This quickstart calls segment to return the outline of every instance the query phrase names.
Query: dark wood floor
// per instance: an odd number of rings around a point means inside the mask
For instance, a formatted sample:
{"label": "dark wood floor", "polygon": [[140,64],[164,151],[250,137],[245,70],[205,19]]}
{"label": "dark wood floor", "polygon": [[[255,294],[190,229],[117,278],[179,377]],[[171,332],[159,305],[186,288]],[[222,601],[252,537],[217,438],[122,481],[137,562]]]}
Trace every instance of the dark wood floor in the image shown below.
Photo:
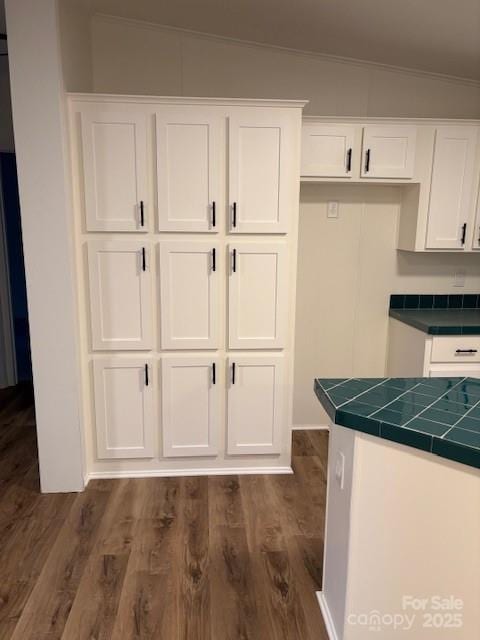
{"label": "dark wood floor", "polygon": [[293,444],[294,476],[246,476],[92,481],[83,494],[40,495],[39,488],[32,399],[29,387],[0,392],[0,640],[122,640],[148,638],[162,640],[327,640],[315,593],[321,582],[326,479],[327,437],[325,432],[295,432]]}

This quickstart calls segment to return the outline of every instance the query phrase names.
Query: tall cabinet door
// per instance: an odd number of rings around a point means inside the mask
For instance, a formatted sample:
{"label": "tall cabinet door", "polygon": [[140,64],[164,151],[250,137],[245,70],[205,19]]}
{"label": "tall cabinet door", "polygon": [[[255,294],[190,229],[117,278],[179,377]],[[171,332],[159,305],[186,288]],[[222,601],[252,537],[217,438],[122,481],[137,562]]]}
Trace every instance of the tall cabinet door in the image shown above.
{"label": "tall cabinet door", "polygon": [[229,118],[229,187],[230,231],[242,233],[284,233],[288,231],[289,215],[292,205],[292,198],[297,197],[293,192],[298,179],[299,168],[296,159],[296,148],[294,142],[294,127],[286,115],[266,109],[252,108],[247,110],[233,111]]}
{"label": "tall cabinet door", "polygon": [[466,240],[466,233],[471,230],[466,228],[470,220],[473,203],[475,150],[477,139],[477,127],[440,127],[436,132],[429,206],[426,245],[426,249],[464,249]]}
{"label": "tall cabinet door", "polygon": [[159,108],[156,113],[157,147],[157,169],[159,224],[159,231],[198,232],[216,232],[218,228],[219,210],[219,168],[222,155],[223,124],[224,119],[209,108],[193,106]]}
{"label": "tall cabinet door", "polygon": [[218,435],[220,419],[219,389],[221,383],[218,358],[164,355],[162,359],[162,395],[163,453],[164,457],[198,456],[215,455],[218,450]]}
{"label": "tall cabinet door", "polygon": [[146,231],[152,208],[147,195],[147,135],[146,116],[133,108],[129,109],[126,105],[114,108],[99,104],[83,106],[81,114],[81,132],[83,159],[86,218],[86,227],[88,231],[116,231],[123,232]]}
{"label": "tall cabinet door", "polygon": [[93,365],[95,396],[95,409],[98,458],[148,458],[154,456],[154,434],[155,424],[154,399],[155,373],[150,359],[131,358],[127,356],[114,356],[106,358],[94,358]]}
{"label": "tall cabinet door", "polygon": [[165,241],[160,243],[160,297],[162,349],[213,349],[219,347],[218,296],[221,274],[219,249],[217,244],[210,242]]}
{"label": "tall cabinet door", "polygon": [[280,453],[286,417],[285,402],[284,361],[282,356],[260,355],[229,357],[228,417],[227,436],[227,454],[257,454]]}
{"label": "tall cabinet door", "polygon": [[92,344],[94,350],[145,350],[153,348],[152,296],[150,248],[149,244],[132,241],[88,241],[88,262],[90,293],[90,305]]}
{"label": "tall cabinet door", "polygon": [[252,243],[236,243],[229,246],[230,265],[228,318],[229,334],[229,349],[240,349],[284,348],[286,344],[287,297],[288,285],[287,260],[287,246],[281,242],[271,243]]}
{"label": "tall cabinet door", "polygon": [[361,169],[361,177],[368,178],[412,178],[414,174],[415,160],[416,126],[398,125],[399,126],[365,126],[363,134],[363,155]]}

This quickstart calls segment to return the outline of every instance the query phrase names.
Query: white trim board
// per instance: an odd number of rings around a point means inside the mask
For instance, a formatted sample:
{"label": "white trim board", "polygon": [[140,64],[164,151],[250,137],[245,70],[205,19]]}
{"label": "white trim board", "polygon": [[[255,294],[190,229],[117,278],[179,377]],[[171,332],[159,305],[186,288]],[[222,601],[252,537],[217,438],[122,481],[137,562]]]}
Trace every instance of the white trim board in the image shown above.
{"label": "white trim board", "polygon": [[329,425],[315,424],[296,424],[292,425],[292,431],[299,430],[314,430],[329,431],[330,429]]}
{"label": "white trim board", "polygon": [[340,639],[336,632],[327,602],[324,595],[324,591],[317,591],[316,595],[322,614],[322,615],[329,639],[330,640],[340,640]]}
{"label": "white trim board", "polygon": [[86,475],[87,481],[98,479],[140,478],[165,477],[217,476],[222,475],[262,475],[269,474],[273,475],[292,474],[294,473],[292,468],[288,466],[270,467],[254,467],[198,468],[139,470],[93,471]]}

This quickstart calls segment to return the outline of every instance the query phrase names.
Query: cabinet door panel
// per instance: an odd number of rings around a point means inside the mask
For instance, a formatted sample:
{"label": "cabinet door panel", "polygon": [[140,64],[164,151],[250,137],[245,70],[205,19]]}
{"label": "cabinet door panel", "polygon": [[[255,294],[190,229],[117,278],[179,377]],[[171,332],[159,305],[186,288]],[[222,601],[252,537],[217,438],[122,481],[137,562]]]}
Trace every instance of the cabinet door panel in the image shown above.
{"label": "cabinet door panel", "polygon": [[428,220],[426,248],[431,249],[463,249],[463,225],[468,224],[473,206],[473,189],[475,154],[477,131],[475,127],[441,127],[436,132]]}
{"label": "cabinet door panel", "polygon": [[[96,358],[93,363],[98,458],[147,458],[154,456],[154,397],[155,377],[151,360],[125,357]],[[148,367],[148,381],[146,367]]]}
{"label": "cabinet door panel", "polygon": [[92,340],[93,349],[102,350],[140,350],[152,348],[152,314],[150,256],[149,244],[132,241],[89,241],[88,246],[88,259],[90,290],[90,305]]}
{"label": "cabinet door panel", "polygon": [[355,127],[346,125],[303,124],[302,129],[302,152],[301,175],[313,177],[351,177],[355,132]]}
{"label": "cabinet door panel", "polygon": [[242,233],[284,233],[288,231],[289,211],[292,200],[292,188],[298,178],[298,167],[295,162],[295,148],[291,122],[279,114],[259,109],[251,109],[241,114],[232,114],[229,118],[229,189],[230,211],[230,231]]}
{"label": "cabinet door panel", "polygon": [[86,226],[88,231],[146,231],[148,215],[151,207],[147,201],[147,136],[146,119],[144,115],[136,113],[134,109],[112,110],[101,105],[94,105],[82,108],[81,121],[85,192]]}
{"label": "cabinet door panel", "polygon": [[161,331],[163,349],[206,349],[217,348],[219,340],[218,332],[219,326],[218,317],[218,291],[221,274],[219,248],[215,243],[197,242],[165,241],[160,243]]}
{"label": "cabinet door panel", "polygon": [[429,374],[430,377],[467,377],[480,378],[480,365],[476,364],[459,366],[445,365],[437,364],[439,365],[430,365]]}
{"label": "cabinet door panel", "polygon": [[412,126],[402,125],[398,126],[365,126],[363,134],[363,154],[361,170],[361,176],[368,178],[412,178],[414,173],[415,159],[416,127]]}
{"label": "cabinet door panel", "polygon": [[218,367],[218,359],[205,357],[182,357],[166,355],[162,358],[162,373],[163,453],[165,457],[213,455],[217,453],[218,444],[219,410],[219,391],[220,377]]}
{"label": "cabinet door panel", "polygon": [[256,454],[277,453],[281,452],[282,438],[285,427],[285,415],[284,362],[282,356],[242,356],[229,358],[228,421],[228,454]]}
{"label": "cabinet door panel", "polygon": [[285,348],[287,309],[286,293],[288,289],[287,260],[287,248],[283,243],[237,243],[230,245],[229,317],[229,347],[234,349],[249,348]]}
{"label": "cabinet door panel", "polygon": [[[219,176],[218,175],[222,141],[222,118],[208,110],[195,107],[166,107],[157,110],[156,116],[157,138],[157,163],[159,226],[160,231],[198,232],[217,231],[218,223]],[[214,215],[214,201],[216,210]]]}
{"label": "cabinet door panel", "polygon": [[472,247],[476,250],[480,249],[480,185],[479,190],[477,194],[476,207],[476,214],[474,227],[473,234],[473,242]]}

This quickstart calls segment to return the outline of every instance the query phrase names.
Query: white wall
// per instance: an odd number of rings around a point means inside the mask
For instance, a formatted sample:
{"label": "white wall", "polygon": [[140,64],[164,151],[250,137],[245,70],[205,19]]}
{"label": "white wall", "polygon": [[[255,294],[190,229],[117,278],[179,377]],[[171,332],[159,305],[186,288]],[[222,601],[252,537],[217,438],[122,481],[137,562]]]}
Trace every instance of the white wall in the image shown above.
{"label": "white wall", "polygon": [[2,56],[0,59],[0,151],[6,151],[10,152],[14,151],[14,141],[12,119],[9,75],[8,62],[8,57]]}
{"label": "white wall", "polygon": [[63,78],[65,89],[69,91],[76,91],[89,92],[93,90],[92,75],[91,28],[91,14],[86,3],[75,0],[58,0],[58,15]]}
{"label": "white wall", "polygon": [[13,116],[17,158],[31,341],[41,485],[43,491],[75,491],[83,488],[83,467],[78,354],[72,236],[73,214],[71,209],[65,122],[65,95],[62,81],[56,0],[7,0],[6,5],[12,88]]}
{"label": "white wall", "polygon": [[448,80],[444,77],[417,72],[407,72],[380,65],[340,61],[333,57],[301,53],[277,48],[251,44],[112,17],[94,16],[92,26],[93,86],[96,92],[116,93],[267,98],[297,98],[310,100],[305,113],[319,115],[446,117],[480,117],[480,83]]}

